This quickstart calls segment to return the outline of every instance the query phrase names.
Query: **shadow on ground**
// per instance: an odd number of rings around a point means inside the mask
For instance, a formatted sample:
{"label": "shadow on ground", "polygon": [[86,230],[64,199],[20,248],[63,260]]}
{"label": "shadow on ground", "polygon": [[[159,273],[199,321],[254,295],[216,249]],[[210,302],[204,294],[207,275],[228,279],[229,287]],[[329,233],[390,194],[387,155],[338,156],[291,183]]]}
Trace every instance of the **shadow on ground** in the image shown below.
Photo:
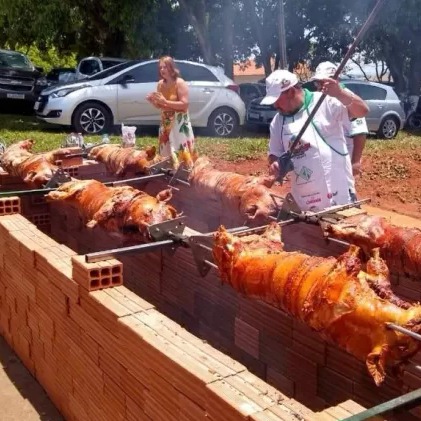
{"label": "shadow on ground", "polygon": [[1,421],[63,421],[63,418],[50,400],[43,389],[21,362],[17,356],[0,335],[0,417]]}

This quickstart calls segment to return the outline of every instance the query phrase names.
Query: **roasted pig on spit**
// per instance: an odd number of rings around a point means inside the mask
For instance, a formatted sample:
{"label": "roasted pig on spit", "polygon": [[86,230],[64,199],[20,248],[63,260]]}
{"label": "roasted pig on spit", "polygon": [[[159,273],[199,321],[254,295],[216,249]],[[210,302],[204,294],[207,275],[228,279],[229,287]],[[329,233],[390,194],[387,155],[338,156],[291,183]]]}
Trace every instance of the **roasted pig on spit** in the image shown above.
{"label": "roasted pig on spit", "polygon": [[405,274],[417,279],[421,279],[421,230],[417,228],[408,228],[395,226],[388,222],[387,219],[381,217],[368,215],[356,215],[345,219],[335,224],[326,224],[325,229],[326,235],[349,242],[358,246],[368,255],[373,248],[379,248],[381,257],[385,260],[389,268],[392,273]]}
{"label": "roasted pig on spit", "polygon": [[141,191],[129,186],[115,187],[108,187],[96,180],[77,180],[64,183],[56,190],[48,193],[45,198],[49,201],[63,201],[72,205],[77,208],[82,216],[87,222],[87,226],[91,228],[98,226],[109,232],[116,234],[127,242],[134,241],[145,242],[151,240],[147,229],[150,225],[173,219],[178,216],[176,210],[166,202],[171,198],[171,190],[165,190],[153,197]]}
{"label": "roasted pig on spit", "polygon": [[420,342],[405,334],[387,328],[386,323],[390,322],[417,333],[421,332],[421,305],[411,305],[403,308],[378,296],[375,290],[371,288],[369,278],[375,278],[383,274],[375,272],[386,268],[378,255],[374,254],[364,272],[358,255],[360,250],[357,246],[351,245],[349,251],[338,258],[331,257],[327,258],[311,256],[298,252],[283,252],[279,226],[273,223],[262,236],[254,235],[241,237],[229,234],[224,228],[220,228],[215,237],[213,255],[223,281],[248,297],[258,298],[279,308],[302,321],[326,339],[334,343],[359,359],[365,361],[369,372],[378,386],[385,378],[387,366],[392,368],[395,374],[400,373],[404,365],[421,347]]}
{"label": "roasted pig on spit", "polygon": [[28,139],[13,144],[6,149],[0,160],[1,165],[3,169],[13,176],[17,176],[23,179],[23,181],[32,187],[36,188],[40,188],[50,180],[58,167],[54,164],[58,155],[62,155],[67,152],[71,153],[71,149],[59,149],[44,153],[32,154],[31,150],[35,141]]}
{"label": "roasted pig on spit", "polygon": [[116,144],[107,144],[105,145],[100,145],[92,148],[89,154],[89,158],[94,159],[99,162],[104,163],[108,171],[117,175],[123,175],[128,172],[141,173],[143,174],[147,172],[148,167],[165,159],[156,154],[156,147],[149,147],[143,150],[139,150],[132,147],[126,148]]}
{"label": "roasted pig on spit", "polygon": [[197,193],[205,198],[212,198],[217,201],[221,202],[223,209],[227,209],[231,212],[237,212],[249,222],[254,221],[258,223],[266,223],[269,216],[276,216],[278,209],[269,189],[265,186],[271,183],[268,177],[245,176],[231,172],[224,172],[215,169],[213,164],[205,157],[199,157],[195,162],[189,178],[190,183]]}

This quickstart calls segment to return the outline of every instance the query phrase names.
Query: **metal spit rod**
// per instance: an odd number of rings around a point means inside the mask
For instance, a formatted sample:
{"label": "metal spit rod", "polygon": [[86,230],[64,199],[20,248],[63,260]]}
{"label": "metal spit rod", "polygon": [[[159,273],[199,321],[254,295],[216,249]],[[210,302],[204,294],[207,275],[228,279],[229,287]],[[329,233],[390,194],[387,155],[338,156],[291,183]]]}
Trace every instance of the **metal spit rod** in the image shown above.
{"label": "metal spit rod", "polygon": [[93,263],[113,258],[117,256],[122,255],[131,254],[135,252],[147,252],[168,247],[174,247],[175,245],[174,240],[164,240],[151,243],[113,249],[91,253],[85,255],[85,261],[88,263]]}
{"label": "metal spit rod", "polygon": [[421,341],[421,335],[417,333],[410,331],[410,330],[395,324],[390,322],[387,322],[386,325],[389,329],[395,330],[408,335],[415,339],[419,341]]}
{"label": "metal spit rod", "polygon": [[[4,197],[15,196],[20,196],[36,194],[46,194],[52,191],[56,191],[59,187],[51,187],[53,188],[31,189],[15,191],[8,191],[0,192],[0,198]],[[166,175],[162,173],[163,174],[155,174],[138,177],[134,178],[115,181],[104,182],[103,184],[107,186],[112,186],[110,187],[117,186],[122,184],[133,183],[147,181],[152,179],[164,177]]]}
{"label": "metal spit rod", "polygon": [[380,415],[386,412],[395,410],[396,409],[404,407],[408,410],[414,408],[420,404],[421,396],[421,388],[415,390],[403,395],[368,409],[344,419],[341,421],[362,421],[370,419],[378,415]]}

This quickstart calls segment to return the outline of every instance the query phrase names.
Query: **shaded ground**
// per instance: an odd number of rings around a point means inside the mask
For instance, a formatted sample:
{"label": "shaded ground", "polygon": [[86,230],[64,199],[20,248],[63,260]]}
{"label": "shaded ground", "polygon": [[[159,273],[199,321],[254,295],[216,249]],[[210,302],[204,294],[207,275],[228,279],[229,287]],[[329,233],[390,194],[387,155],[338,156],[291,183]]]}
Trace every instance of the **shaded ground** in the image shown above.
{"label": "shaded ground", "polygon": [[[365,155],[363,161],[363,174],[357,178],[357,192],[360,199],[371,198],[371,205],[384,209],[417,218],[421,218],[421,140],[420,146],[411,150],[374,151]],[[267,167],[266,156],[253,160],[230,162],[216,159],[217,169],[233,171],[243,174],[258,175],[267,173]],[[285,192],[289,191],[289,186],[287,182],[279,191]]]}
{"label": "shaded ground", "polygon": [[0,421],[62,421],[63,419],[58,412],[38,382],[34,379],[2,337],[0,335]]}

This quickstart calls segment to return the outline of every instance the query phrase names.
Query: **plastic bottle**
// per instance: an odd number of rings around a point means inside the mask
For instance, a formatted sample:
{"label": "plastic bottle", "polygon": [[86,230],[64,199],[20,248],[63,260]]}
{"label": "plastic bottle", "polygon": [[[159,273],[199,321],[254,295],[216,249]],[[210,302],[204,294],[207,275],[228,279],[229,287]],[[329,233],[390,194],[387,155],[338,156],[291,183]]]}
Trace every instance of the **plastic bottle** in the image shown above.
{"label": "plastic bottle", "polygon": [[110,143],[110,139],[108,135],[109,134],[104,133],[102,137],[102,143]]}
{"label": "plastic bottle", "polygon": [[83,147],[84,145],[84,139],[82,133],[78,133],[77,136],[77,142],[79,146],[79,147]]}

